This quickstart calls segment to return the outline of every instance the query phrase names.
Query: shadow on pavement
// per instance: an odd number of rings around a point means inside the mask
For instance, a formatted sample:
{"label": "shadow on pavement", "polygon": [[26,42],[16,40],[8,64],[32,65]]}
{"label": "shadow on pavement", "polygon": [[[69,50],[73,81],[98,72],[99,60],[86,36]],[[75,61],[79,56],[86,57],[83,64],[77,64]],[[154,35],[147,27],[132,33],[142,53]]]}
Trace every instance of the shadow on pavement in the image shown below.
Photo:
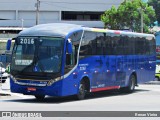
{"label": "shadow on pavement", "polygon": [[[59,104],[69,102],[76,102],[80,100],[77,100],[75,96],[59,97],[51,97],[47,96],[43,101],[39,101],[34,98],[20,99],[7,100],[3,100],[3,101],[8,102],[15,102],[28,103],[32,103],[37,104],[41,103],[48,104]],[[86,98],[83,100],[81,101],[87,100],[100,98],[111,97],[118,96],[122,96],[122,97],[126,95],[131,95],[135,93],[144,92],[146,92],[150,90],[138,89],[136,90],[132,93],[123,93],[118,90],[106,91],[104,91],[92,93],[87,94]]]}

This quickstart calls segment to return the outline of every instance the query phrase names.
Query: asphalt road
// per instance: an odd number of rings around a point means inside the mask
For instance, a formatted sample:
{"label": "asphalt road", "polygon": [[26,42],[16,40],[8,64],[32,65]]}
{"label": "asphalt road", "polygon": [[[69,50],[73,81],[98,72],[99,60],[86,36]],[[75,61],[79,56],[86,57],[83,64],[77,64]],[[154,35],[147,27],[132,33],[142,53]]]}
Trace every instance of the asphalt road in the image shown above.
{"label": "asphalt road", "polygon": [[160,82],[152,82],[149,84],[139,85],[139,87],[136,87],[136,89],[134,93],[128,94],[121,93],[117,91],[112,91],[100,92],[94,93],[87,95],[86,99],[81,101],[75,100],[74,96],[64,97],[62,98],[48,97],[43,101],[38,101],[32,96],[26,96],[19,94],[1,95],[0,96],[0,111],[160,111]]}
{"label": "asphalt road", "polygon": [[139,85],[139,87],[136,87],[136,89],[134,93],[128,94],[121,93],[117,91],[104,92],[100,92],[94,93],[88,95],[85,100],[80,100],[82,101],[75,100],[73,96],[60,98],[51,97],[47,97],[44,101],[37,101],[34,97],[30,96],[26,96],[19,94],[11,94],[11,96],[0,96],[0,108],[1,112],[2,110],[9,111],[7,110],[20,111],[22,110],[27,111],[31,111],[29,110],[37,111],[41,110],[43,111],[47,110],[48,111],[95,111],[160,111],[160,85],[150,84],[146,84],[144,85]]}

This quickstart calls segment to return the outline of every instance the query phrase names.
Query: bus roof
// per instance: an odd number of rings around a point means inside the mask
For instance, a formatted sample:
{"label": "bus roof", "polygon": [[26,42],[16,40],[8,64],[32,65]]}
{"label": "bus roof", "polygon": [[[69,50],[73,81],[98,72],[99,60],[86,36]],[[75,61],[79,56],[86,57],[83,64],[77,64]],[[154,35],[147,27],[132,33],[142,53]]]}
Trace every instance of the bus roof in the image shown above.
{"label": "bus roof", "polygon": [[19,33],[19,36],[56,36],[61,37],[65,36],[69,33],[76,30],[80,30],[84,29],[82,27],[82,25],[69,24],[63,23],[50,23],[48,24],[42,24],[34,26],[30,28],[28,28],[24,30]]}
{"label": "bus roof", "polygon": [[98,28],[91,28],[85,27],[81,25],[70,24],[64,23],[50,23],[48,24],[43,24],[34,26],[30,28],[28,28],[20,32],[18,36],[52,36],[63,37],[70,33],[74,31],[82,30],[98,32],[108,33],[115,34],[128,35],[132,36],[149,37],[156,37],[152,34],[147,34],[141,33],[129,32],[117,30],[100,29]]}
{"label": "bus roof", "polygon": [[130,32],[118,30],[112,30],[106,29],[92,28],[84,28],[85,30],[90,31],[100,32],[107,33],[115,34],[119,35],[117,34],[122,35],[126,35],[133,36],[146,37],[156,37],[152,34],[141,33],[131,32]]}

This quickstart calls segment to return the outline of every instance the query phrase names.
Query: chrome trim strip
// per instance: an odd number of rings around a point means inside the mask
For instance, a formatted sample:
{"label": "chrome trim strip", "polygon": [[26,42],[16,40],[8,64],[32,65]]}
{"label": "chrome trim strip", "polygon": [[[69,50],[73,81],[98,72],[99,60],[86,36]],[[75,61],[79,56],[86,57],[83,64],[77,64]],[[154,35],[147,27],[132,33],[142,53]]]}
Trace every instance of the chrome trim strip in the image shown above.
{"label": "chrome trim strip", "polygon": [[47,84],[41,84],[29,83],[16,82],[14,83],[17,83],[15,84],[24,85],[37,86],[47,86]]}
{"label": "chrome trim strip", "polygon": [[51,80],[39,80],[31,79],[27,79],[23,78],[25,79],[19,78],[14,78],[17,80],[25,80],[38,81],[42,81],[47,82]]}

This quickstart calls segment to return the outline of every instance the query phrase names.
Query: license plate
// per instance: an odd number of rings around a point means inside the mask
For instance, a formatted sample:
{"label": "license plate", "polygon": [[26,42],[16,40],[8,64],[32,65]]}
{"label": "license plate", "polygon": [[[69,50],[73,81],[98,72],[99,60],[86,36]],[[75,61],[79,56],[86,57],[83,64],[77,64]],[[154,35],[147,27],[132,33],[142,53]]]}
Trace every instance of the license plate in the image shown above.
{"label": "license plate", "polygon": [[27,90],[30,91],[36,91],[36,88],[30,87],[28,87]]}

